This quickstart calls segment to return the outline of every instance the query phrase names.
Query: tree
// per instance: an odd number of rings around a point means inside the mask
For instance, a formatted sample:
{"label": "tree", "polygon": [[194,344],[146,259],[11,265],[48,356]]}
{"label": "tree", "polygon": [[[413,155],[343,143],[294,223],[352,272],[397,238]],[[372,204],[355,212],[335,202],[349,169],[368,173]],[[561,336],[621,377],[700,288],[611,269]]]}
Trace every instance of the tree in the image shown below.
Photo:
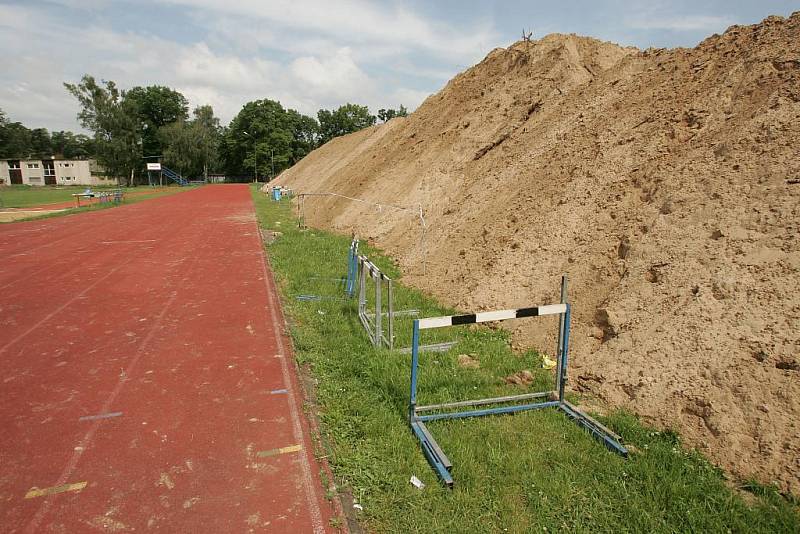
{"label": "tree", "polygon": [[53,153],[50,134],[46,128],[37,128],[32,130],[31,131],[31,154],[38,158],[45,158],[51,156]]}
{"label": "tree", "polygon": [[385,123],[393,118],[398,117],[407,117],[408,113],[407,109],[401,104],[398,110],[390,109],[380,109],[377,114],[378,119]]}
{"label": "tree", "polygon": [[69,159],[84,159],[93,156],[94,152],[92,139],[83,134],[75,134],[69,131],[56,131],[51,134],[51,143],[53,155]]}
{"label": "tree", "polygon": [[99,84],[88,74],[83,76],[79,84],[64,83],[65,87],[79,102],[82,109],[77,115],[82,126],[94,132],[94,144],[98,161],[103,165],[110,176],[119,177],[130,185],[135,184],[135,172],[142,166],[141,151],[141,139],[137,111],[132,101],[126,99],[124,91],[120,91],[113,81],[103,81]]}
{"label": "tree", "polygon": [[197,149],[191,126],[187,121],[177,121],[162,127],[159,131],[159,137],[162,144],[166,145],[163,151],[163,164],[168,167],[187,177],[195,173],[197,169]]}
{"label": "tree", "polygon": [[225,135],[224,144],[225,164],[227,173],[232,175],[255,174],[262,176],[277,174],[300,159],[315,147],[317,135],[317,124],[313,118],[304,116],[293,110],[285,110],[279,102],[267,99],[247,103],[232,121]]}
{"label": "tree", "polygon": [[140,133],[142,140],[142,156],[158,156],[162,154],[165,145],[158,133],[159,129],[175,122],[188,120],[188,101],[181,93],[165,86],[149,86],[145,87],[137,86],[124,93],[124,101],[132,107],[139,122]]}
{"label": "tree", "polygon": [[197,143],[199,148],[204,180],[208,180],[208,169],[216,170],[219,164],[219,152],[221,144],[222,131],[219,119],[214,116],[213,109],[210,105],[196,107],[193,113],[194,116],[193,127],[196,133]]}
{"label": "tree", "polygon": [[10,122],[6,119],[0,128],[0,157],[5,158],[26,158],[31,156],[32,146],[31,131],[19,122]]}
{"label": "tree", "polygon": [[4,112],[0,109],[0,158],[48,158],[52,156],[64,157],[68,159],[92,157],[93,153],[92,140],[84,134],[77,135],[71,132],[64,131],[49,133],[47,129],[43,128],[30,129],[18,122],[10,122]]}
{"label": "tree", "polygon": [[289,109],[288,113],[293,132],[293,140],[291,146],[291,154],[289,163],[293,165],[299,161],[316,147],[319,139],[319,125],[315,119],[311,117],[303,115],[296,111]]}
{"label": "tree", "polygon": [[8,133],[6,129],[9,122],[7,117],[1,108],[0,110],[0,156],[2,156],[2,152],[8,141]]}
{"label": "tree", "polygon": [[318,119],[320,127],[320,144],[323,144],[336,137],[354,132],[373,125],[376,123],[376,117],[370,114],[368,107],[355,104],[348,103],[333,111],[323,110],[318,110]]}
{"label": "tree", "polygon": [[220,138],[220,129],[219,120],[214,116],[212,106],[200,106],[193,111],[194,120],[190,121],[179,120],[160,129],[161,142],[165,145],[163,156],[166,165],[175,169],[184,176],[197,176],[201,174],[207,179],[208,170],[217,166]]}

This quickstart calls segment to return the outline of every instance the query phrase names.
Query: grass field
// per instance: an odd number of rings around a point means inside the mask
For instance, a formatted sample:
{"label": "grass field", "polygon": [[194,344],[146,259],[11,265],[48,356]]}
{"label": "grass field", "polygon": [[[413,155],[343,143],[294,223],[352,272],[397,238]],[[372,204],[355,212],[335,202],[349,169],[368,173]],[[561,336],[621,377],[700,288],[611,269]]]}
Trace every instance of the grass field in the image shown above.
{"label": "grass field", "polygon": [[[89,186],[46,186],[42,187],[36,186],[15,185],[0,187],[0,207],[11,208],[22,208],[60,202],[74,201],[73,194],[82,192]],[[92,186],[91,189],[98,192],[118,189],[118,187],[106,186]],[[129,193],[147,191],[147,186],[137,188],[123,188],[130,198]],[[176,186],[174,189],[179,190]]]}
{"label": "grass field", "polygon": [[[74,202],[73,193],[85,191],[86,186],[47,187],[11,186],[0,189],[0,208],[22,208],[65,202]],[[58,217],[81,212],[110,208],[117,206],[112,203],[93,203],[76,208],[61,209],[57,211],[45,211],[41,214],[0,212],[0,224],[36,219]],[[138,202],[187,190],[187,187],[152,188],[140,187],[138,188],[124,188],[125,194],[123,205],[132,204]],[[99,192],[117,188],[93,188],[93,192]]]}
{"label": "grass field", "polygon": [[[546,410],[518,414],[429,423],[429,429],[453,462],[454,490],[444,489],[428,465],[407,423],[410,356],[372,348],[358,320],[355,302],[329,299],[311,302],[297,301],[297,294],[342,295],[341,287],[327,279],[344,276],[349,238],[315,230],[299,231],[287,201],[272,202],[253,188],[258,216],[265,233],[281,232],[267,248],[282,291],[297,357],[315,379],[319,415],[337,485],[348,488],[363,509],[358,515],[369,531],[387,532],[800,532],[798,502],[784,498],[771,488],[748,484],[748,491],[731,489],[720,472],[698,453],[683,448],[678,434],[645,428],[631,414],[620,412],[601,419],[638,451],[627,460],[612,454],[559,412]],[[553,382],[551,372],[543,371],[538,353],[511,354],[506,333],[482,327],[449,333],[459,344],[446,354],[421,355],[420,401],[424,403],[527,392],[520,386],[506,386],[501,378],[520,369],[539,370],[531,389],[539,391]],[[451,312],[423,294],[396,284],[396,309],[415,307],[428,316]],[[391,260],[377,251],[362,247],[386,273],[396,278],[400,275]],[[464,369],[457,365],[457,354],[474,353],[480,361],[480,369]],[[399,329],[398,346],[410,344],[408,323]],[[408,482],[412,474],[423,480],[427,487],[419,491]]]}

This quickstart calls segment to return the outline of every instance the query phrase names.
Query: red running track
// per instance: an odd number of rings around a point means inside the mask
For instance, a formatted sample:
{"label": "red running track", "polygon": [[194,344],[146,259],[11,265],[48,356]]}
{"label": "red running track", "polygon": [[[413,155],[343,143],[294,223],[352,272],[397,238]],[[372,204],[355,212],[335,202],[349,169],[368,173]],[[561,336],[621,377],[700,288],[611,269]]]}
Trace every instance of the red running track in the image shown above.
{"label": "red running track", "polygon": [[271,273],[267,269],[248,186],[231,185],[205,187],[128,206],[46,220],[0,225],[0,531],[73,533],[99,531],[226,532],[327,532],[336,511],[325,501],[300,392]]}

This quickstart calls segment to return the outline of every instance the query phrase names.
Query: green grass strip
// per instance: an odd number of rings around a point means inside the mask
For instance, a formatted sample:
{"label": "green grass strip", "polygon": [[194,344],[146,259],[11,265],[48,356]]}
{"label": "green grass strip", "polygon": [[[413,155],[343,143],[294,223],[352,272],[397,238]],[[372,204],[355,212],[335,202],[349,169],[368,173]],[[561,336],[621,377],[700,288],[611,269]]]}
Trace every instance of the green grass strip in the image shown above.
{"label": "green grass strip", "polygon": [[[111,185],[93,186],[39,186],[17,185],[0,186],[0,201],[5,208],[22,208],[69,201],[74,202],[73,194],[81,193],[89,187],[96,192],[111,191],[119,188]],[[127,190],[134,191],[135,188]]]}
{"label": "green grass strip", "polygon": [[[747,501],[727,484],[721,472],[696,452],[684,450],[676,433],[655,431],[642,425],[633,415],[621,411],[600,419],[639,451],[626,460],[610,452],[557,410],[545,410],[500,416],[433,422],[427,425],[454,465],[455,489],[447,490],[438,483],[407,423],[410,356],[372,348],[358,320],[355,300],[333,300],[344,295],[342,286],[328,279],[345,276],[349,238],[318,230],[299,230],[288,201],[274,202],[252,188],[259,221],[266,237],[275,236],[267,248],[280,288],[298,361],[309,369],[316,383],[317,408],[337,484],[345,484],[365,510],[359,514],[368,530],[379,532],[765,532],[800,532],[798,501],[784,498],[771,488],[748,484]],[[424,338],[424,342],[452,339],[459,342],[449,353],[421,355],[420,403],[424,404],[536,391],[552,387],[552,372],[541,370],[541,357],[535,350],[513,355],[506,331],[465,327],[443,330],[440,339]],[[428,297],[399,283],[395,285],[396,309],[417,308],[426,316],[452,313]],[[389,275],[399,280],[400,274],[391,259],[362,243],[362,250]],[[535,372],[535,382],[529,387],[506,385],[501,378],[525,368]],[[477,370],[458,366],[457,355],[472,353],[481,363]],[[398,347],[410,345],[410,320],[398,326]],[[294,297],[304,294],[324,295],[330,299],[302,303]],[[427,485],[420,491],[408,482],[414,474]]]}
{"label": "green grass strip", "polygon": [[[167,190],[161,190],[146,194],[126,195],[121,204],[116,204],[112,202],[108,202],[87,204],[75,208],[61,209],[50,212],[46,211],[41,215],[34,215],[9,221],[4,221],[0,220],[0,224],[10,224],[18,222],[54,218],[89,211],[96,211],[125,205],[134,204],[142,201],[187,191],[198,186],[188,186],[186,187],[172,187]],[[47,200],[39,201],[35,201],[36,197],[40,192],[35,190],[32,186],[9,186],[12,187],[25,187],[29,189],[34,189],[33,193],[26,191],[26,201],[32,206],[37,206],[41,204],[52,202]],[[126,193],[131,192],[143,193],[147,190],[144,188],[125,189]],[[70,195],[78,190],[76,189],[84,190],[85,188],[76,188],[68,192],[70,201],[75,199]],[[48,197],[50,192],[41,190],[42,198]],[[110,189],[95,189],[96,192],[108,191]],[[4,189],[0,189],[0,195],[7,193]],[[34,200],[30,199],[32,194]],[[21,207],[17,205],[12,207]]]}

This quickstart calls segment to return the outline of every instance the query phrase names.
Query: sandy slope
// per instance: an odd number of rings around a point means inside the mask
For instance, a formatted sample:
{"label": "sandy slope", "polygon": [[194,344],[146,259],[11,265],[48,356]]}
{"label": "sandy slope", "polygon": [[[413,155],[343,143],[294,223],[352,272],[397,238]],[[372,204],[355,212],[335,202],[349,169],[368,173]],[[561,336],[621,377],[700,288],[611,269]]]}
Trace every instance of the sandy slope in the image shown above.
{"label": "sandy slope", "polygon": [[[656,425],[678,428],[689,443],[738,476],[779,483],[782,488],[800,494],[800,246],[800,34],[800,12],[787,19],[772,17],[755,26],[735,27],[690,49],[640,51],[573,35],[557,35],[492,51],[481,63],[459,75],[409,117],[329,142],[278,179],[298,191],[335,192],[376,202],[423,207],[427,224],[427,273],[423,274],[418,220],[412,211],[382,209],[337,198],[307,200],[307,222],[341,231],[354,230],[393,253],[409,273],[406,280],[467,311],[556,301],[559,274],[569,273],[575,318],[571,388],[632,409]],[[530,322],[517,330],[516,343],[552,349],[540,323]]]}

